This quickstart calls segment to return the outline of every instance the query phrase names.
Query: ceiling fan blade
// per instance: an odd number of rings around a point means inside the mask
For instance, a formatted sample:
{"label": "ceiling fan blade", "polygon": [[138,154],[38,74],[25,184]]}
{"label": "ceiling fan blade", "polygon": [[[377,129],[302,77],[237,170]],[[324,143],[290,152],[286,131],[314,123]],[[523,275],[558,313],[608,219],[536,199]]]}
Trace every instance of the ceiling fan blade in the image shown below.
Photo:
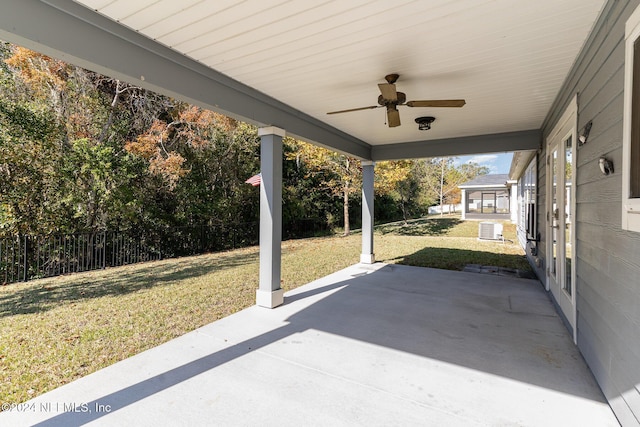
{"label": "ceiling fan blade", "polygon": [[464,99],[452,99],[450,100],[423,100],[409,101],[404,104],[410,107],[463,107],[466,103]]}
{"label": "ceiling fan blade", "polygon": [[362,107],[350,109],[335,111],[329,112],[325,114],[336,114],[349,112],[358,111],[362,110],[373,109],[381,107],[382,106],[378,105],[376,106],[372,106]]}
{"label": "ceiling fan blade", "polygon": [[398,97],[395,84],[390,84],[386,83],[388,84],[378,84],[383,99],[389,101],[397,101]]}
{"label": "ceiling fan blade", "polygon": [[400,117],[399,112],[397,109],[393,108],[388,108],[387,110],[388,124],[389,127],[395,127],[400,126],[401,122],[400,121]]}

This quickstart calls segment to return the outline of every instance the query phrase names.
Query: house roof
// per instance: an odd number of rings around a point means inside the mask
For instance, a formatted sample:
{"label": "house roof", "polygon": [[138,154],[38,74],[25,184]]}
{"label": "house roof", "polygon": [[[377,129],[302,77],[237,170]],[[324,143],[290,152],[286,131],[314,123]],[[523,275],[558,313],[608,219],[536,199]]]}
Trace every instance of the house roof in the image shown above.
{"label": "house roof", "polygon": [[510,167],[509,176],[510,180],[518,180],[522,175],[536,154],[536,151],[522,151],[520,152],[514,153]]}
{"label": "house roof", "polygon": [[509,178],[509,174],[489,174],[485,175],[481,175],[460,185],[459,184],[459,188],[469,188],[492,187],[505,187],[506,189],[506,184]]}
{"label": "house roof", "polygon": [[[376,160],[536,149],[540,143],[540,130],[559,89],[606,0],[515,0],[351,1],[253,0],[241,1],[201,0],[54,0],[40,1],[6,0],[0,19],[0,38],[255,124],[284,128],[288,134],[363,158]],[[402,126],[388,128],[384,108],[329,115],[330,111],[377,105],[378,86],[389,73],[398,73],[397,90],[406,93],[407,100],[440,99],[466,99],[463,108],[399,108]],[[419,131],[414,118],[433,115],[436,119],[430,131]]]}

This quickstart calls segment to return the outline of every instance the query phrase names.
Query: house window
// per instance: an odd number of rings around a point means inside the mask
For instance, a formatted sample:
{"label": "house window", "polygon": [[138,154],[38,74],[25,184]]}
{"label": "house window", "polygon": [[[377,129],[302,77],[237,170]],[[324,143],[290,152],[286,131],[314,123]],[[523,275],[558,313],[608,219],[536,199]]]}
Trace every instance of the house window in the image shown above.
{"label": "house window", "polygon": [[484,191],[473,191],[468,193],[467,202],[467,213],[484,214],[510,214],[510,195],[508,190],[486,190]]}
{"label": "house window", "polygon": [[622,229],[640,232],[640,7],[638,7],[626,23],[625,46],[625,67],[623,145],[622,186]]}
{"label": "house window", "polygon": [[508,190],[504,190],[502,191],[496,191],[496,200],[495,209],[496,213],[505,214],[510,214],[510,195]]}
{"label": "house window", "polygon": [[468,198],[467,213],[482,213],[482,192],[478,191],[468,193]]}

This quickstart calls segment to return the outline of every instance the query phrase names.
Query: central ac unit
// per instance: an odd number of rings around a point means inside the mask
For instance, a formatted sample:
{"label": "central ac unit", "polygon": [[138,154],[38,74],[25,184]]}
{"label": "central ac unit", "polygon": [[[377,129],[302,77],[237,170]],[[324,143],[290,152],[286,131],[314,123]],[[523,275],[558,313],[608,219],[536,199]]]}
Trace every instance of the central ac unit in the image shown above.
{"label": "central ac unit", "polygon": [[503,240],[503,225],[498,223],[488,222],[480,222],[479,225],[479,239],[490,240]]}

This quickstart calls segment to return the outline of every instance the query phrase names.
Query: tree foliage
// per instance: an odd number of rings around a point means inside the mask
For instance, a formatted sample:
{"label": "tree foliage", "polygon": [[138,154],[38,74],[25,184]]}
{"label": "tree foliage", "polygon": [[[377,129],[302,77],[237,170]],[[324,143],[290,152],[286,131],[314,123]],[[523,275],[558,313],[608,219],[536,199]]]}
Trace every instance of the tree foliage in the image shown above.
{"label": "tree foliage", "polygon": [[[249,221],[257,220],[259,213],[259,191],[243,182],[260,170],[260,141],[254,126],[140,88],[7,43],[0,43],[0,234],[26,233],[41,234],[111,229],[152,230],[160,235],[171,227]],[[349,234],[352,223],[357,224],[362,180],[361,162],[357,159],[285,137],[283,177],[283,219],[285,223],[302,218],[321,218],[332,227],[342,221],[345,234]],[[450,160],[403,160],[379,163],[376,167],[376,215],[378,219],[391,220],[423,214],[428,206],[440,198],[447,203],[454,203],[457,184],[485,170],[473,165],[454,167]]]}
{"label": "tree foliage", "polygon": [[294,154],[298,161],[302,160],[306,166],[309,175],[315,176],[319,181],[321,185],[321,189],[329,191],[332,195],[341,197],[343,201],[343,219],[344,235],[350,235],[350,218],[349,214],[350,200],[353,196],[360,193],[361,189],[362,171],[360,161],[356,158],[344,155],[325,149],[321,147],[300,141],[301,142],[297,142],[296,152],[289,155],[290,159]]}
{"label": "tree foliage", "polygon": [[424,160],[420,164],[421,175],[423,176],[422,183],[426,196],[441,206],[448,205],[454,205],[461,202],[461,191],[458,186],[480,175],[484,175],[489,173],[488,167],[479,165],[475,163],[468,163],[455,166],[455,158],[433,158]]}

